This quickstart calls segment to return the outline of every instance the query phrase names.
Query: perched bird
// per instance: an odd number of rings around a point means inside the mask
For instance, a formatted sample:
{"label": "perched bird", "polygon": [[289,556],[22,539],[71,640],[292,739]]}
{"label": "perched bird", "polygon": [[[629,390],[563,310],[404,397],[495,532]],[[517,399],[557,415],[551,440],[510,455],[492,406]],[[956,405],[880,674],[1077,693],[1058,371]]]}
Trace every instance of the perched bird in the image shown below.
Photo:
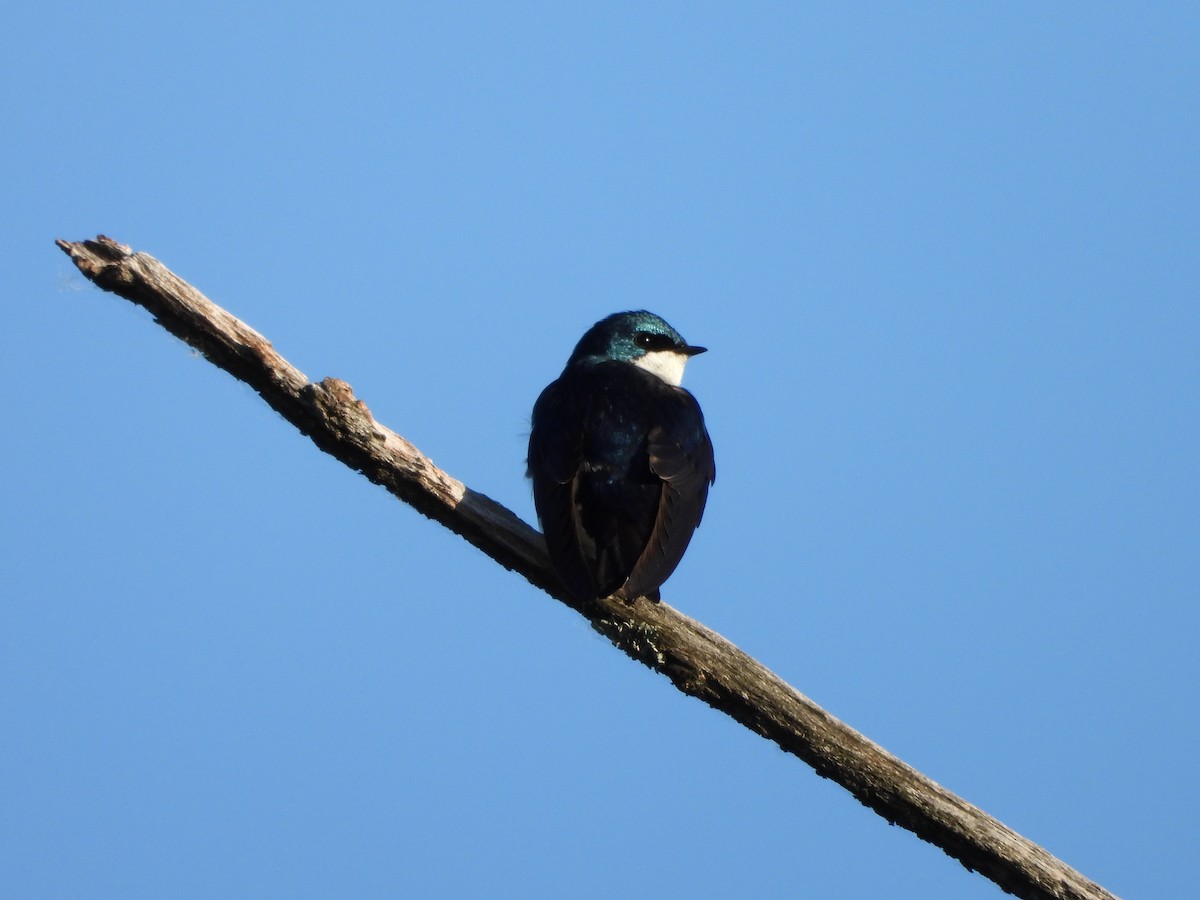
{"label": "perched bird", "polygon": [[703,515],[709,487],[716,480],[713,450],[698,402],[680,385],[687,360],[707,348],[689,345],[663,318],[643,310],[613,314],[593,325],[578,342],[562,374],[543,391],[534,406],[527,462],[535,504],[553,567],[569,594],[581,601],[615,595],[630,602],[641,595],[659,601],[659,588],[674,571]]}

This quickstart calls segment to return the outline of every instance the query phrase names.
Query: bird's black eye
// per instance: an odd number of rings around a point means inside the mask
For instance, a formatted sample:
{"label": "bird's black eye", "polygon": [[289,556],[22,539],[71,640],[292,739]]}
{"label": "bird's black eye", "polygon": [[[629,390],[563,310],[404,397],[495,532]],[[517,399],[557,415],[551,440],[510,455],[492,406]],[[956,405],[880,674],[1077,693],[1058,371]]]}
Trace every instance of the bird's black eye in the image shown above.
{"label": "bird's black eye", "polygon": [[636,333],[634,340],[637,346],[648,351],[658,351],[675,349],[675,342],[668,336],[663,334],[651,332],[642,331]]}

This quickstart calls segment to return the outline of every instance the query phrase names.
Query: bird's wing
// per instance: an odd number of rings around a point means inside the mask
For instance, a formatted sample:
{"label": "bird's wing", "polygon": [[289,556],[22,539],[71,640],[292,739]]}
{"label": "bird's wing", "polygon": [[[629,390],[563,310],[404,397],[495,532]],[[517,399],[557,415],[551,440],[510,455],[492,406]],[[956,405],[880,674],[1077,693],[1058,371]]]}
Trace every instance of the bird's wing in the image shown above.
{"label": "bird's wing", "polygon": [[712,444],[705,428],[701,411],[691,394],[681,388],[676,388],[676,400],[663,424],[657,425],[649,431],[647,448],[651,470],[662,482],[656,519],[645,548],[619,593],[629,600],[644,594],[657,599],[658,589],[676,568],[703,516],[709,487],[715,480],[715,464]]}
{"label": "bird's wing", "polygon": [[[535,406],[528,456],[528,474],[532,481],[535,506],[554,569],[570,594],[580,600],[596,598],[596,590],[593,579],[580,547],[580,528],[576,498],[579,471],[582,460],[582,421],[571,407],[568,392],[561,390],[558,382],[554,382],[543,391]],[[538,427],[548,421],[556,423],[559,427]],[[563,423],[572,423],[572,427],[560,427]]]}

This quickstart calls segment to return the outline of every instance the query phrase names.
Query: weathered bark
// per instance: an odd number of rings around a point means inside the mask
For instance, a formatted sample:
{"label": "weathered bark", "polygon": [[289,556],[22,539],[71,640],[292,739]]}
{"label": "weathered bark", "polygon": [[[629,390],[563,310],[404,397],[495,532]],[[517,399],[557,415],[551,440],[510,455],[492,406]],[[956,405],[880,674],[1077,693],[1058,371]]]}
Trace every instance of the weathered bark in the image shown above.
{"label": "weathered bark", "polygon": [[580,605],[562,591],[549,566],[541,536],[507,509],[440,470],[405,439],[377,422],[345,381],[329,378],[313,384],[262,336],[213,303],[154,259],[102,236],[91,242],[56,242],[91,282],[148,309],[161,325],[257,391],[266,402],[323,450],[463,537],[504,566],[586,617],[595,629],[631,657],[666,676],[684,693],[698,698],[808,763],[819,775],[834,780],[891,823],[901,825],[1016,896],[1027,898],[1114,898],[1111,894],[1041,848],[897,759],[817,706],[730,642],[664,603],[605,601]]}

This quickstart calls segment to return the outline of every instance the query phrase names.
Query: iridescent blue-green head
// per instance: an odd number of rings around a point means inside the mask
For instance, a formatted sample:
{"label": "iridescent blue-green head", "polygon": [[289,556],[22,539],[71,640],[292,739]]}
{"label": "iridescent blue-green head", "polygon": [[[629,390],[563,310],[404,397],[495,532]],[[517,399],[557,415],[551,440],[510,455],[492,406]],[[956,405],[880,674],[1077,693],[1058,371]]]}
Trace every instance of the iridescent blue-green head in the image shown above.
{"label": "iridescent blue-green head", "polygon": [[687,359],[705,351],[704,347],[689,345],[677,331],[659,316],[644,310],[614,313],[598,322],[584,334],[571,355],[568,366],[587,365],[613,360],[627,362],[651,372],[669,384],[680,385]]}

